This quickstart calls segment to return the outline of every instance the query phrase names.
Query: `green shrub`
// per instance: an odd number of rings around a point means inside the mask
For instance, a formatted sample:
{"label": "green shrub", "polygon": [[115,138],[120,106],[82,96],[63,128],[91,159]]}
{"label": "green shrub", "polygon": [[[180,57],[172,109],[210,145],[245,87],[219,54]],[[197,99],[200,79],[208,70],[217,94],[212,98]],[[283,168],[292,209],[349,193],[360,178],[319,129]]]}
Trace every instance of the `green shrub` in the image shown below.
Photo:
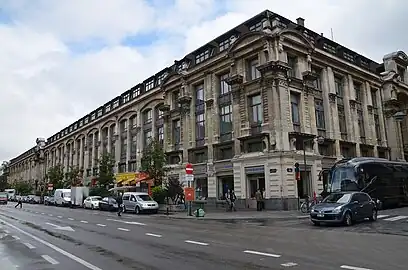
{"label": "green shrub", "polygon": [[164,204],[166,200],[167,191],[161,186],[157,186],[152,188],[152,196],[155,201],[160,204]]}
{"label": "green shrub", "polygon": [[105,187],[91,187],[89,191],[89,196],[96,196],[107,197],[112,195],[112,193],[108,191]]}

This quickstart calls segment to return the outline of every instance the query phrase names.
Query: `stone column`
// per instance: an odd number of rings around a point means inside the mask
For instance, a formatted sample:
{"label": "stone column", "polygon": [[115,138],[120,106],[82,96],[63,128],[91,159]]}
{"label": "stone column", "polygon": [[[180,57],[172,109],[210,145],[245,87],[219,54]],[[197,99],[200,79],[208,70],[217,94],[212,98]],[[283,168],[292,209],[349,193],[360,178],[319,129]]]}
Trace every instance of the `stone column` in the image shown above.
{"label": "stone column", "polygon": [[385,120],[385,124],[387,131],[388,146],[390,147],[391,151],[391,160],[404,160],[404,155],[402,138],[401,133],[400,123],[398,122],[389,114],[390,115],[387,115]]}
{"label": "stone column", "polygon": [[239,156],[241,153],[241,147],[240,142],[237,138],[240,136],[240,132],[242,120],[240,99],[241,99],[242,86],[243,80],[243,76],[238,74],[231,74],[229,78],[225,81],[231,86],[232,98],[232,110],[233,126],[233,130],[234,146],[234,152],[235,156]]}
{"label": "stone column", "polygon": [[190,142],[194,139],[193,138],[192,133],[193,127],[191,127],[191,103],[192,98],[188,95],[184,95],[179,98],[179,101],[181,105],[181,116],[180,120],[181,124],[181,138],[183,153],[183,158],[182,162],[184,163],[188,162],[188,150]]}

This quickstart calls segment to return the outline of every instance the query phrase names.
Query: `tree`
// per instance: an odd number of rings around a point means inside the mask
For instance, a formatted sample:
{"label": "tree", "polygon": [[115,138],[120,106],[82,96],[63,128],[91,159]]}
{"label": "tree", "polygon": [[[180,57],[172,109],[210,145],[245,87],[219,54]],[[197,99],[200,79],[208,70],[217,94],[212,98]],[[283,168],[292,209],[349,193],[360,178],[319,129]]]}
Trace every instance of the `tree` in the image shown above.
{"label": "tree", "polygon": [[65,178],[64,187],[73,187],[81,185],[81,177],[82,171],[76,166],[70,166],[69,170],[66,174],[65,172]]}
{"label": "tree", "polygon": [[99,162],[99,174],[97,178],[97,185],[98,187],[102,187],[106,189],[109,185],[114,184],[115,177],[114,174],[115,160],[114,156],[109,153],[102,155],[98,162]]}
{"label": "tree", "polygon": [[22,196],[24,196],[28,195],[32,193],[33,188],[29,183],[25,182],[21,179],[16,184],[15,182],[14,188],[16,191],[16,193]]}
{"label": "tree", "polygon": [[171,199],[174,203],[177,197],[183,197],[184,193],[183,188],[178,178],[169,177],[166,182],[167,197]]}
{"label": "tree", "polygon": [[64,187],[64,177],[63,166],[61,165],[56,165],[50,168],[49,168],[47,173],[48,183],[49,183],[53,184],[53,188],[55,189],[59,189]]}
{"label": "tree", "polygon": [[164,179],[169,169],[167,166],[167,158],[162,145],[158,140],[154,140],[148,144],[143,151],[141,162],[141,171],[146,172],[150,178],[154,179],[155,186],[162,185]]}

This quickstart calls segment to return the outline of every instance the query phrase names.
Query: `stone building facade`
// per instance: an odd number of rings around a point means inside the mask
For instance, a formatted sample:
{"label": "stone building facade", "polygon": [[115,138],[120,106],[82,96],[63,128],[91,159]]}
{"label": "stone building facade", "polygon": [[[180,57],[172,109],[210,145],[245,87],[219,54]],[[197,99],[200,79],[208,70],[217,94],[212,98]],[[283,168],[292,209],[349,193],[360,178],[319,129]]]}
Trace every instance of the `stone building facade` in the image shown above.
{"label": "stone building facade", "polygon": [[[79,166],[87,176],[98,175],[97,160],[102,153],[114,153],[117,163],[116,172],[138,171],[143,147],[153,138],[159,140],[168,155],[169,166],[173,168],[170,177],[183,177],[185,164],[191,162],[194,166],[196,197],[211,201],[221,199],[226,189],[233,188],[244,207],[254,207],[253,199],[256,189],[265,189],[267,209],[295,209],[299,198],[322,191],[326,178],[319,178],[319,173],[339,159],[358,156],[372,156],[403,160],[408,141],[405,111],[408,90],[407,55],[401,51],[385,55],[382,63],[377,63],[306,28],[304,19],[298,18],[296,23],[266,10],[193,52],[85,116],[47,139],[44,149],[43,171],[57,164],[63,164],[66,170],[71,166]],[[10,161],[10,178],[16,181],[35,179],[36,164],[34,148]],[[295,181],[294,166],[297,161],[301,166],[301,181]],[[398,111],[402,116],[396,120],[395,115]]]}

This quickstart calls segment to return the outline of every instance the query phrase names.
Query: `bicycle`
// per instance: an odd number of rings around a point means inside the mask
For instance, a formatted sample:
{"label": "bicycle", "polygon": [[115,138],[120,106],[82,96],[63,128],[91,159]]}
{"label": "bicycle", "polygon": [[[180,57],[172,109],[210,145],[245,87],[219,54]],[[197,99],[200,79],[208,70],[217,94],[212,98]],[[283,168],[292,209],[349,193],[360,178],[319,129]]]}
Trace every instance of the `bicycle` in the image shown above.
{"label": "bicycle", "polygon": [[[314,200],[310,200],[310,197],[306,197],[308,198],[301,204],[300,209],[302,213],[309,213],[311,208],[318,203],[318,201],[313,199]],[[309,207],[308,205],[309,203]]]}

